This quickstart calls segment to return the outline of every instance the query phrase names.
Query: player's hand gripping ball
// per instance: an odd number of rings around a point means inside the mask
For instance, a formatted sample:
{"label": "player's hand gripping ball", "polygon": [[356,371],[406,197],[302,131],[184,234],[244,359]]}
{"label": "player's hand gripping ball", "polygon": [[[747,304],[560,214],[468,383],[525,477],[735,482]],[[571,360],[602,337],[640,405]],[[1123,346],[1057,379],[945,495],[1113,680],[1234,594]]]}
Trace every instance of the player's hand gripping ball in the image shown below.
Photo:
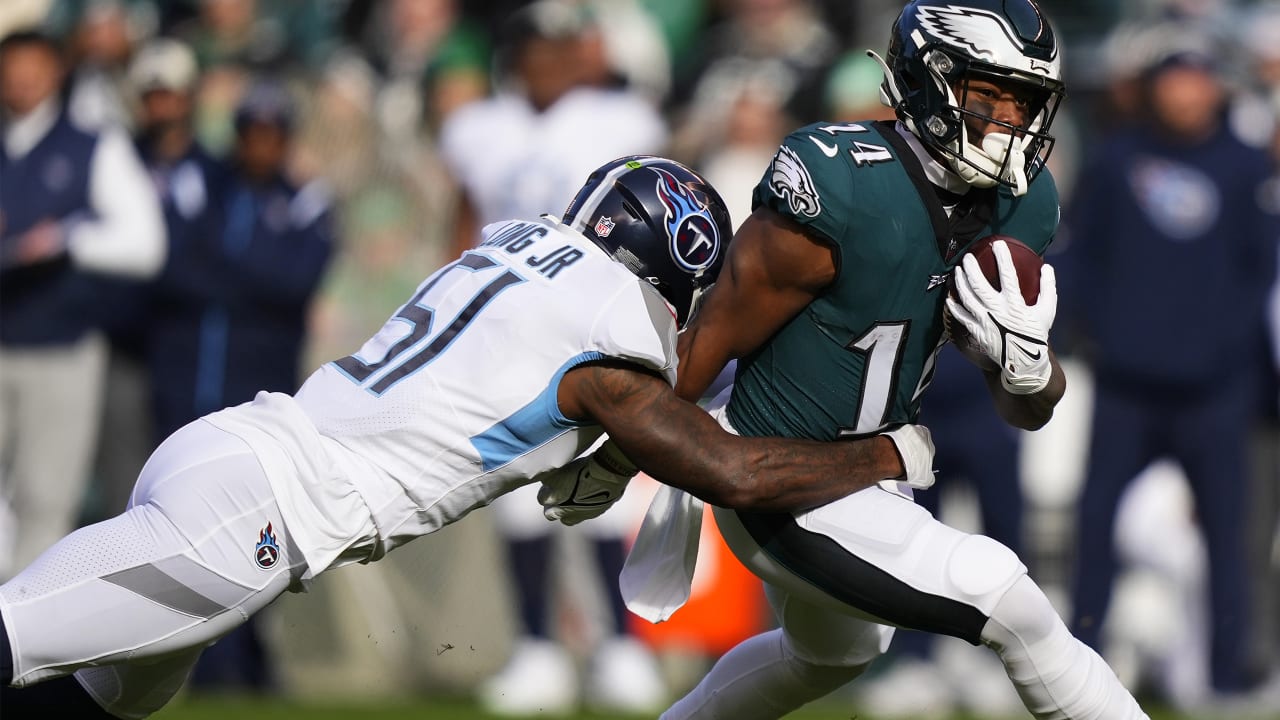
{"label": "player's hand gripping ball", "polygon": [[[995,234],[975,241],[965,253],[973,260],[961,259],[947,286],[949,299],[943,317],[947,333],[960,353],[984,370],[996,370],[1002,360],[1010,361],[1011,368],[1006,368],[1006,387],[1015,392],[1035,392],[1048,382],[1048,331],[1056,313],[1057,293],[1053,285],[1052,270],[1034,250],[1012,237]],[[1002,273],[996,257],[996,243],[1004,243],[1006,260],[1011,266]],[[1004,292],[1002,277],[1018,284],[1018,293]],[[1049,296],[1041,302],[1042,277],[1050,284]],[[973,276],[974,265],[980,272],[989,287],[979,287],[983,280]],[[969,284],[968,292],[960,291],[956,284],[958,278]],[[955,314],[965,314],[967,322],[959,322]],[[975,337],[971,327],[978,327],[982,337]]]}

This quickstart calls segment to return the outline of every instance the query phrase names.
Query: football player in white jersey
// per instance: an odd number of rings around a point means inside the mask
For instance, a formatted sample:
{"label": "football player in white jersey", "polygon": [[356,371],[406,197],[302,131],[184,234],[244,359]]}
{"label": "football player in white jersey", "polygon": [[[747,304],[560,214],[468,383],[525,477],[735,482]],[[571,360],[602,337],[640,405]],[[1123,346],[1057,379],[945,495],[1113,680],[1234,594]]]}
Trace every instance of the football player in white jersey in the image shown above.
{"label": "football player in white jersey", "polygon": [[[633,461],[646,472],[720,506],[773,510],[811,507],[891,477],[922,487],[932,483],[932,447],[927,431],[912,424],[863,440],[836,443],[735,437],[703,411],[674,395],[676,332],[691,315],[698,296],[717,277],[732,230],[721,198],[699,175],[677,163],[647,155],[612,161],[592,174],[560,222],[551,216],[489,225],[479,246],[426,279],[407,303],[359,350],[316,371],[296,394],[262,393],[252,402],[205,416],[173,434],[147,461],[125,513],[66,536],[0,589],[0,703],[6,720],[40,716],[143,718],[161,708],[181,686],[200,651],[287,590],[299,591],[328,568],[375,560],[402,543],[434,531],[549,471],[574,463],[571,483],[546,485],[541,496],[548,516],[573,522],[597,514],[621,493]],[[593,458],[581,457],[605,432],[612,438]]]}

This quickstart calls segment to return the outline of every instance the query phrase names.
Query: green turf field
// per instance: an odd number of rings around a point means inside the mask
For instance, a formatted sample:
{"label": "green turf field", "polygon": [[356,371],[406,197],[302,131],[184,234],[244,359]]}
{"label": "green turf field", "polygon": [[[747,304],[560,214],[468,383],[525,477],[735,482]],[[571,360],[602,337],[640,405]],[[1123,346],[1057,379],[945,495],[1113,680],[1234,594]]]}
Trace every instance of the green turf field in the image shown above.
{"label": "green turf field", "polygon": [[[461,720],[492,718],[465,700],[407,701],[402,703],[313,705],[292,701],[251,698],[185,698],[177,701],[163,711],[153,716],[157,720]],[[833,707],[812,706],[787,717],[791,720],[878,720],[870,711],[849,712]],[[570,716],[568,720],[621,720],[615,715],[584,713]],[[1151,711],[1151,720],[1191,720],[1184,716],[1169,712]],[[993,718],[957,714],[949,720],[998,720]]]}

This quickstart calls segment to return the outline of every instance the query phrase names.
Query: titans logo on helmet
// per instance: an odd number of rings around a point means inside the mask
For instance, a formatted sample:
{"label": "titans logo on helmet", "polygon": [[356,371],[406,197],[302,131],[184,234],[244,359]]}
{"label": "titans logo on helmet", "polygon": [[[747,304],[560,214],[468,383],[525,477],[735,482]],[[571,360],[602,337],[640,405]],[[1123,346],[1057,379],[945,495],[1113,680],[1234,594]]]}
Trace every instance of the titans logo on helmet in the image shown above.
{"label": "titans logo on helmet", "polygon": [[652,168],[660,177],[657,187],[657,195],[666,209],[665,222],[670,243],[671,256],[678,266],[692,273],[699,273],[712,265],[720,254],[721,243],[718,228],[707,207],[698,200],[689,189],[668,172],[660,168]]}
{"label": "titans logo on helmet", "polygon": [[280,556],[280,550],[270,521],[260,532],[260,537],[255,546],[254,558],[257,565],[263,569],[270,569],[276,565]]}

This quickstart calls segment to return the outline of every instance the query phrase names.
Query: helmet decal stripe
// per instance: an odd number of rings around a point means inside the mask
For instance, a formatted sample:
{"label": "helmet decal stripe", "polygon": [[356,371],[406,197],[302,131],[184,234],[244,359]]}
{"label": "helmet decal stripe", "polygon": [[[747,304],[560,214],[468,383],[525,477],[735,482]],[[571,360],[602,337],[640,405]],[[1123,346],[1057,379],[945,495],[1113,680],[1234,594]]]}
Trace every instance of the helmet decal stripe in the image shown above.
{"label": "helmet decal stripe", "polygon": [[618,178],[636,168],[663,161],[663,158],[652,156],[637,156],[626,162],[617,163],[607,174],[598,181],[590,196],[581,205],[580,211],[571,218],[571,222],[565,222],[576,231],[582,231],[595,222],[595,218],[590,216],[598,205],[601,198],[611,191]]}

